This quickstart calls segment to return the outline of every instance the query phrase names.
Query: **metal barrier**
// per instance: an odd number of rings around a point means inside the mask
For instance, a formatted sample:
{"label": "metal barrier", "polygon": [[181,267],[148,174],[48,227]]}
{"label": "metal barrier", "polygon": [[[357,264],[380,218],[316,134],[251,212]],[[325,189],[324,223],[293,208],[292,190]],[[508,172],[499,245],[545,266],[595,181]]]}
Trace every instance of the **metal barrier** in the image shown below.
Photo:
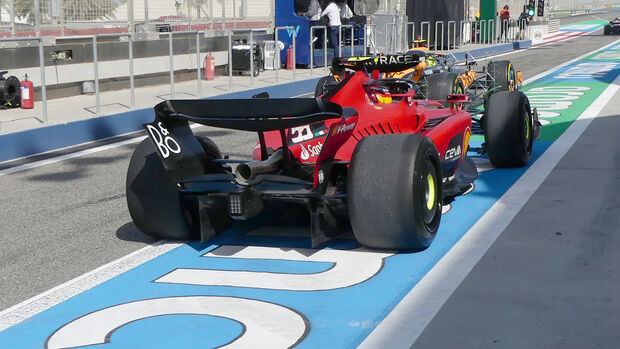
{"label": "metal barrier", "polygon": [[[95,94],[95,114],[100,114],[100,91],[99,80],[98,57],[98,38],[109,37],[128,37],[129,72],[130,84],[130,92],[131,98],[130,107],[117,103],[128,108],[134,108],[135,106],[134,72],[133,61],[133,39],[131,34],[125,33],[121,33],[117,34],[99,34],[92,37],[93,55],[94,76]],[[88,107],[86,111],[90,111]]]}
{"label": "metal barrier", "polygon": [[47,102],[46,80],[45,77],[44,52],[42,38],[37,36],[38,37],[31,37],[9,38],[0,38],[0,42],[30,41],[37,41],[38,43],[39,62],[41,78],[42,110],[42,119],[36,119],[45,124],[48,123]]}
{"label": "metal barrier", "polygon": [[351,37],[350,48],[350,56],[354,56],[354,26],[352,25],[341,25],[339,28],[339,34],[338,41],[339,39],[338,48],[338,56],[342,58],[342,48],[343,44],[342,39],[342,33],[343,29],[348,28],[350,28]]}
{"label": "metal barrier", "polygon": [[456,41],[456,21],[448,21],[447,24],[447,39],[448,41],[447,46],[448,50],[452,50],[450,43],[451,43],[450,39],[451,35],[450,36],[451,30],[450,32],[451,25],[452,23],[452,42],[453,48],[457,48]]}
{"label": "metal barrier", "polygon": [[174,68],[173,39],[173,35],[194,34],[196,35],[196,44],[197,66],[197,96],[201,95],[201,88],[200,65],[200,51],[199,40],[200,32],[196,31],[178,31],[176,32],[168,32],[169,50],[170,77],[170,84],[171,98],[175,98],[174,79]]}
{"label": "metal barrier", "polygon": [[278,83],[279,79],[279,70],[281,63],[281,50],[278,44],[278,38],[280,30],[292,30],[292,36],[291,34],[292,39],[293,63],[293,80],[295,80],[296,66],[296,43],[295,26],[284,26],[282,27],[277,27],[274,29],[275,41],[275,45],[277,48],[277,64],[275,65],[276,69],[275,79],[275,83]]}
{"label": "metal barrier", "polygon": [[[407,43],[408,47],[412,44],[415,39],[415,22],[406,22],[407,38]],[[409,26],[411,26],[411,36],[409,36]]]}
{"label": "metal barrier", "polygon": [[479,21],[480,25],[480,27],[479,40],[478,38],[479,44],[486,44],[486,37],[488,32],[487,27],[487,21],[485,20],[481,20]]}
{"label": "metal barrier", "polygon": [[373,53],[371,53],[375,55],[378,53],[376,48],[375,41],[375,37],[376,25],[374,24],[366,24],[364,27],[364,45],[363,52],[364,56],[368,55],[368,47],[372,48]]}
{"label": "metal barrier", "polygon": [[[313,76],[314,60],[314,40],[315,42],[314,31],[316,29],[323,29],[323,49],[324,63],[323,67],[324,73],[327,69],[328,56],[327,47],[327,26],[311,26],[310,29],[310,76]],[[277,46],[277,41],[276,44]]]}
{"label": "metal barrier", "polygon": [[[471,35],[471,30],[472,26],[470,21],[460,21],[460,35],[461,33],[459,47],[461,47],[471,42],[472,34]],[[467,26],[467,32],[465,29]],[[468,38],[470,40],[465,40]]]}
{"label": "metal barrier", "polygon": [[423,40],[424,38],[424,29],[425,25],[427,27],[427,31],[426,42],[430,45],[430,21],[420,22],[420,35]]}
{"label": "metal barrier", "polygon": [[444,22],[442,21],[436,21],[435,23],[434,42],[434,49],[437,50],[438,32],[439,24],[441,24],[441,49],[443,49],[443,48],[444,39],[443,41],[444,36]]}

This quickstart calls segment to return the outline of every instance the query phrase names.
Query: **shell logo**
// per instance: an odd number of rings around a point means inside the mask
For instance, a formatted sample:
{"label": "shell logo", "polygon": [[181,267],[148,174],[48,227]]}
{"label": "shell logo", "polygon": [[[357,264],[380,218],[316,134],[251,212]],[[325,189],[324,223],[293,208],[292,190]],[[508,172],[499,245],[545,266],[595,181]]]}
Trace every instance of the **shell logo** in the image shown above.
{"label": "shell logo", "polygon": [[465,156],[468,150],[468,147],[471,135],[471,131],[469,127],[465,130],[465,132],[463,146],[463,153]]}

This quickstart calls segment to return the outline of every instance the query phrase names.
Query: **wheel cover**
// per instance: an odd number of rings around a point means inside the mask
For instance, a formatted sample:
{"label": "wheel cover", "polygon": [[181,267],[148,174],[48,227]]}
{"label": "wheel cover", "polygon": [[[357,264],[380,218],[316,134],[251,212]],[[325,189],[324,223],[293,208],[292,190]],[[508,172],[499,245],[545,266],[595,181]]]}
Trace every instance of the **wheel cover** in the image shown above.
{"label": "wheel cover", "polygon": [[430,157],[427,157],[425,163],[425,170],[423,173],[421,180],[423,181],[424,197],[420,199],[419,203],[423,212],[422,217],[424,225],[429,232],[437,230],[438,221],[436,217],[440,216],[441,207],[438,203],[438,187],[437,189],[438,182],[436,177],[437,175],[434,164]]}
{"label": "wheel cover", "polygon": [[523,131],[524,137],[524,146],[526,150],[529,150],[530,136],[530,129],[531,131],[529,114],[526,112],[524,112],[524,118],[523,116],[524,122],[523,121],[524,127],[524,133]]}
{"label": "wheel cover", "polygon": [[432,210],[434,208],[436,199],[435,182],[434,178],[429,172],[426,177],[426,188],[425,192],[426,206],[428,210]]}
{"label": "wheel cover", "polygon": [[511,62],[508,66],[508,77],[509,89],[510,91],[514,91],[515,89],[515,80],[516,82],[515,73]]}

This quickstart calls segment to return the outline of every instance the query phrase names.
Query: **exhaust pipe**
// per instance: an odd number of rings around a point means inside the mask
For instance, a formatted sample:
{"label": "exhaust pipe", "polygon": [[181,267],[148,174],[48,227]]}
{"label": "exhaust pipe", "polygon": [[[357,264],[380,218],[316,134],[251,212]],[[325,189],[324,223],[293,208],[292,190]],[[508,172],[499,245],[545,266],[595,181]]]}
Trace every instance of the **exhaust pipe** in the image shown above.
{"label": "exhaust pipe", "polygon": [[241,164],[237,166],[235,171],[237,176],[242,178],[247,181],[252,179],[259,174],[271,172],[277,170],[281,163],[284,158],[284,153],[282,149],[279,149],[271,155],[268,159],[261,161],[255,161]]}

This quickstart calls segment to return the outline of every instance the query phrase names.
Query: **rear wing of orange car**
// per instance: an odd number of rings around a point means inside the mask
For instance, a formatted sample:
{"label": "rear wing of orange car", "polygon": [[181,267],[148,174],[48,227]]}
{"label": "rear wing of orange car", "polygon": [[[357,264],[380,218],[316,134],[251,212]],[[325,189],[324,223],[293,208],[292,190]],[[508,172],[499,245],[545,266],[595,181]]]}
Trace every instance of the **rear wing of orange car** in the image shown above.
{"label": "rear wing of orange car", "polygon": [[349,58],[339,57],[334,58],[332,62],[332,70],[336,72],[346,69],[357,71],[361,71],[372,72],[376,70],[382,73],[396,72],[415,67],[420,63],[421,59],[419,55],[414,53],[406,53],[404,54],[370,56],[348,57]]}

